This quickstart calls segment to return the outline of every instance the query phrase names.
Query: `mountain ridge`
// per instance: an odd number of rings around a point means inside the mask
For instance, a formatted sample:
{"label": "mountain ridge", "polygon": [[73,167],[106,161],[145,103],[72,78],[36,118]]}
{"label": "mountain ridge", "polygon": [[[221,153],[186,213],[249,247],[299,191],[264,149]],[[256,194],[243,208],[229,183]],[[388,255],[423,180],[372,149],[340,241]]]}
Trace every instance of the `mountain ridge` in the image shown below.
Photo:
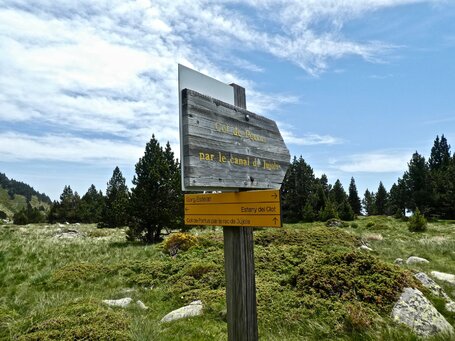
{"label": "mountain ridge", "polygon": [[45,193],[41,193],[37,191],[31,186],[23,182],[8,178],[5,174],[0,172],[0,211],[4,213],[6,216],[11,218],[15,213],[26,207],[29,202],[31,206],[43,210],[48,210],[52,202],[50,198]]}

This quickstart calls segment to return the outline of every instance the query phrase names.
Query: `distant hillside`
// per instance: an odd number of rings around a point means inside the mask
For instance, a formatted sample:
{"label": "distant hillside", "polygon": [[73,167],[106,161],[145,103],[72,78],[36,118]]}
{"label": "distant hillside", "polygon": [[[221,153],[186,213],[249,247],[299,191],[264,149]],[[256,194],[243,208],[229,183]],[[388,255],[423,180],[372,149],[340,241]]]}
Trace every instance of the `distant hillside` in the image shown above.
{"label": "distant hillside", "polygon": [[48,210],[52,200],[46,195],[37,191],[29,185],[22,182],[10,179],[4,174],[0,172],[0,211],[3,211],[8,217],[12,217],[17,212],[26,207],[28,202],[33,207],[43,210]]}

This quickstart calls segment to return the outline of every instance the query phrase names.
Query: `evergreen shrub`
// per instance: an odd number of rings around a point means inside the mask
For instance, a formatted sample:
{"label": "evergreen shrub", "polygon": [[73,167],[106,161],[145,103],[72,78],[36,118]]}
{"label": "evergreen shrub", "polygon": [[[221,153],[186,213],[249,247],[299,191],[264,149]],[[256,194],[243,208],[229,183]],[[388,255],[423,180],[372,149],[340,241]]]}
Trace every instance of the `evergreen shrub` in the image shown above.
{"label": "evergreen shrub", "polygon": [[17,225],[27,225],[28,223],[28,218],[26,213],[25,210],[22,210],[14,214],[13,221],[14,224]]}
{"label": "evergreen shrub", "polygon": [[425,215],[421,214],[420,210],[417,208],[413,215],[410,217],[408,223],[408,227],[409,231],[414,232],[423,232],[427,230],[427,221],[424,216]]}
{"label": "evergreen shrub", "polygon": [[402,210],[401,209],[397,209],[397,210],[394,215],[394,218],[397,219],[403,219],[404,215]]}

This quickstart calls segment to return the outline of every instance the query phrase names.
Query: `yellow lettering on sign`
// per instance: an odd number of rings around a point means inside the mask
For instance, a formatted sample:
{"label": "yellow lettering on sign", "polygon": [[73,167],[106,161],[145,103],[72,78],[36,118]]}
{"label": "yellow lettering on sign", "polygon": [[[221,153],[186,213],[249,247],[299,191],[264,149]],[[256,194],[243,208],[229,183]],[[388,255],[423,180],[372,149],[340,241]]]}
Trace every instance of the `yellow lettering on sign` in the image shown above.
{"label": "yellow lettering on sign", "polygon": [[219,156],[218,161],[221,163],[226,163],[227,161],[227,157],[219,152]]}
{"label": "yellow lettering on sign", "polygon": [[215,122],[214,125],[216,131],[223,134],[232,135],[241,138],[247,139],[251,141],[257,142],[266,143],[266,138],[249,130],[244,130],[246,131],[241,130],[239,127],[231,126],[225,123]]}
{"label": "yellow lettering on sign", "polygon": [[251,164],[250,163],[249,157],[245,158],[240,158],[233,156],[231,156],[230,161],[231,164],[247,167]]}
{"label": "yellow lettering on sign", "polygon": [[246,130],[245,136],[249,139],[253,141],[265,143],[266,142],[265,137],[253,133],[248,130]]}
{"label": "yellow lettering on sign", "polygon": [[251,158],[248,156],[241,156],[230,153],[229,155],[225,154],[222,152],[217,152],[217,154],[209,153],[203,151],[199,151],[198,154],[199,161],[214,162],[224,164],[228,164],[242,167],[261,168],[268,171],[281,171],[281,165],[275,161],[269,161],[264,159],[258,158]]}
{"label": "yellow lettering on sign", "polygon": [[263,164],[263,168],[271,171],[277,170],[282,168],[281,167],[278,163],[274,162],[276,161],[271,162],[264,160]]}
{"label": "yellow lettering on sign", "polygon": [[214,154],[205,153],[201,152],[199,152],[199,160],[209,161],[213,161],[214,158]]}

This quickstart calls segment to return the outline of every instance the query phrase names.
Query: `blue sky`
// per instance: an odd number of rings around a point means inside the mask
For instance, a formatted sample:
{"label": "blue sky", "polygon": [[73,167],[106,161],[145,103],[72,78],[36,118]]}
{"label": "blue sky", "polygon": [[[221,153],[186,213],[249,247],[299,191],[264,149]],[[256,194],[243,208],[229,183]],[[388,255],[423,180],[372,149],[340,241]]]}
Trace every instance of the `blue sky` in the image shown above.
{"label": "blue sky", "polygon": [[360,195],[368,188],[376,192],[380,180],[389,188],[404,171],[415,149],[427,157],[436,135],[445,134],[450,144],[455,145],[455,2],[447,0],[312,0],[302,1],[266,0],[182,1],[178,0],[100,1],[0,0],[0,171],[12,178],[26,182],[57,200],[66,184],[83,195],[92,183],[103,192],[115,166],[119,166],[130,186],[134,173],[134,165],[142,155],[146,143],[153,133],[163,143],[170,142],[177,155],[179,150],[177,79],[177,67],[180,63],[227,83],[234,82],[246,88],[248,109],[277,121],[292,155],[302,155],[318,175],[327,174],[331,183],[339,178],[347,190],[351,176],[355,178]]}

